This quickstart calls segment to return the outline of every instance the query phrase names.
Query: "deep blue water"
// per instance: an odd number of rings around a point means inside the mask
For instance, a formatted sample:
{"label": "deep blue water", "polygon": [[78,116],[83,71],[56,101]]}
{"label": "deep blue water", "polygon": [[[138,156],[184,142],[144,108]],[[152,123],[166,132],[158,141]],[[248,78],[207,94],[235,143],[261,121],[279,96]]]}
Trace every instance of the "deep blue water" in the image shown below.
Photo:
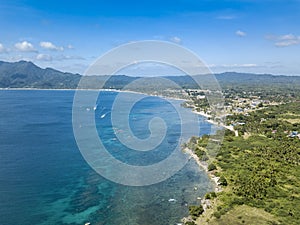
{"label": "deep blue water", "polygon": [[[187,204],[199,204],[196,199],[212,189],[212,184],[205,173],[199,169],[195,162],[191,160],[184,168],[168,179],[160,183],[142,187],[132,187],[114,183],[97,174],[84,160],[76,144],[72,127],[72,107],[74,91],[1,90],[0,95],[0,225],[25,225],[41,224],[45,225],[64,224],[83,224],[88,221],[92,224],[122,225],[149,224],[162,225],[179,223],[182,217],[187,215],[188,211]],[[169,123],[167,136],[159,149],[147,152],[131,151],[116,140],[115,132],[120,132],[110,125],[110,109],[117,92],[101,92],[101,100],[95,112],[95,119],[99,135],[112,155],[120,160],[133,165],[147,165],[160,161],[172,153],[172,146],[177,145],[179,134],[178,115],[172,112],[172,105],[159,98],[149,97],[135,105],[130,114],[130,126],[135,136],[142,138],[149,136],[149,130],[144,128],[153,116],[161,116]],[[200,134],[210,133],[211,125],[200,117]],[[177,202],[168,202],[172,198]],[[187,113],[191,113],[189,109],[185,109]],[[89,110],[94,111],[91,105]],[[100,117],[107,113],[105,117]]]}

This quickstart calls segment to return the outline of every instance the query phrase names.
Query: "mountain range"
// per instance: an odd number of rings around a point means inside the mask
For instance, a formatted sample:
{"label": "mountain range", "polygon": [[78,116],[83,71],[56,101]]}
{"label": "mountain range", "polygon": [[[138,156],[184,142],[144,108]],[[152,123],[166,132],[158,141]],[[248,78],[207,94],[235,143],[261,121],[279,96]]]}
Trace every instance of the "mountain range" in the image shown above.
{"label": "mountain range", "polygon": [[[50,68],[41,68],[31,62],[26,61],[12,62],[8,62],[0,61],[0,88],[30,88],[53,89],[73,89],[77,88],[78,84],[81,79],[86,80],[91,84],[88,88],[97,88],[96,83],[103,83],[107,80],[103,88],[122,89],[127,85],[140,78],[141,77],[135,77],[123,75],[105,76],[85,76],[78,74],[63,72]],[[229,72],[224,72],[226,73],[215,74],[215,76],[222,88],[244,88],[251,89],[251,87],[259,88],[262,90],[274,87],[282,89],[300,89],[300,76],[286,76],[282,75],[260,74]],[[198,87],[194,80],[189,76],[185,75],[179,76],[166,76],[162,77],[172,81],[173,81],[181,87],[188,88],[196,88]],[[155,77],[150,78],[148,77],[144,83],[148,86],[153,86],[153,88],[157,88],[158,83]]]}

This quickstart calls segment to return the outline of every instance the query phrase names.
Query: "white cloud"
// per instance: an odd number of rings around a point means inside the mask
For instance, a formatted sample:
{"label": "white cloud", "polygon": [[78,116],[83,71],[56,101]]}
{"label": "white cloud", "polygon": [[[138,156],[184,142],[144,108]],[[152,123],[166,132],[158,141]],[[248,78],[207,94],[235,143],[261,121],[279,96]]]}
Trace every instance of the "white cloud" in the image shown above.
{"label": "white cloud", "polygon": [[18,55],[14,55],[7,58],[6,61],[18,61],[22,60],[27,61],[32,61],[32,58],[30,57],[25,56],[21,54],[16,54]]}
{"label": "white cloud", "polygon": [[68,55],[67,55],[59,55],[55,57],[55,60],[83,60],[86,59],[80,56]]}
{"label": "white cloud", "polygon": [[280,36],[276,39],[275,46],[280,47],[285,47],[293,45],[297,45],[300,44],[300,39],[299,35],[298,37],[292,34],[288,34]]}
{"label": "white cloud", "polygon": [[274,35],[268,35],[265,37],[267,40],[274,41],[274,45],[277,47],[286,47],[294,45],[296,45],[300,44],[300,36],[298,36],[291,34],[287,34],[278,36]]}
{"label": "white cloud", "polygon": [[215,65],[215,67],[219,67],[230,68],[247,68],[258,67],[258,65],[253,63],[247,63],[243,64],[225,64],[218,66],[219,65]]}
{"label": "white cloud", "polygon": [[44,61],[52,61],[52,59],[53,59],[51,55],[45,54],[38,54],[36,57],[37,60]]}
{"label": "white cloud", "polygon": [[247,64],[241,64],[240,67],[258,67],[258,65],[257,64],[249,63]]}
{"label": "white cloud", "polygon": [[7,50],[1,42],[0,44],[0,53],[6,53],[7,51]]}
{"label": "white cloud", "polygon": [[182,42],[181,38],[180,38],[176,36],[173,37],[169,39],[171,40],[171,41],[177,44],[180,44]]}
{"label": "white cloud", "polygon": [[290,40],[278,42],[275,43],[275,46],[280,47],[287,47],[293,45],[298,45],[300,42],[299,38],[298,40]]}
{"label": "white cloud", "polygon": [[84,60],[84,58],[80,56],[66,55],[60,54],[62,55],[56,55],[42,54],[38,54],[35,59],[37,60],[44,61],[56,61],[73,60]]}
{"label": "white cloud", "polygon": [[246,36],[247,34],[244,32],[240,30],[237,30],[235,33],[237,36],[242,37]]}
{"label": "white cloud", "polygon": [[69,44],[67,47],[69,49],[74,49],[74,47],[73,46]]}
{"label": "white cloud", "polygon": [[20,51],[27,52],[33,52],[37,51],[35,50],[33,45],[30,43],[26,41],[22,41],[24,42],[20,42],[15,44],[15,48]]}
{"label": "white cloud", "polygon": [[294,35],[292,34],[286,34],[288,35],[283,35],[278,37],[279,40],[293,40],[298,38]]}
{"label": "white cloud", "polygon": [[62,51],[65,49],[62,47],[57,46],[50,42],[40,42],[40,46],[45,49],[58,51]]}

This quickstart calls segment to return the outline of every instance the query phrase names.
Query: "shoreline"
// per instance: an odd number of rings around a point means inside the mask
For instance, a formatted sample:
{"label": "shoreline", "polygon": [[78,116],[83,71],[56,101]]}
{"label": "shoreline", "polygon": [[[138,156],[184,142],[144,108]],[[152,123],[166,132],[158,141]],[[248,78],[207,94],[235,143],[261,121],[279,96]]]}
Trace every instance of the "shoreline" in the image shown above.
{"label": "shoreline", "polygon": [[9,90],[15,91],[19,91],[17,90],[24,91],[95,91],[102,92],[100,91],[113,92],[120,92],[137,94],[146,95],[156,97],[173,100],[184,101],[189,100],[183,98],[166,96],[160,95],[151,94],[147,93],[134,91],[128,90],[110,89],[87,89],[69,88],[57,88],[59,89],[51,88],[53,89],[49,88],[0,88],[0,91],[11,91]]}
{"label": "shoreline", "polygon": [[[0,91],[10,91],[8,90],[16,91],[20,90],[21,91],[79,91],[77,90],[86,91],[96,91],[101,92],[99,91],[116,92],[122,92],[136,94],[140,94],[144,95],[157,97],[162,98],[167,100],[186,101],[187,99],[180,98],[176,97],[170,97],[145,93],[132,91],[128,90],[108,89],[52,89],[30,88],[0,88]],[[216,176],[212,173],[208,171],[208,166],[206,162],[201,160],[191,149],[187,148],[182,149],[182,150],[184,154],[188,154],[190,159],[193,159],[199,167],[200,169],[202,168],[209,178],[214,185],[214,189],[213,189],[215,193],[222,191],[221,187],[218,181],[219,181],[220,178]],[[232,130],[227,126],[225,126],[225,125],[209,119],[211,116],[203,112],[198,112],[191,109],[191,112],[197,114],[197,115],[205,117],[207,122],[214,125],[223,127],[227,129]],[[205,210],[207,209],[210,202],[204,199],[201,199],[201,204]]]}
{"label": "shoreline", "polygon": [[[219,182],[220,179],[221,178],[214,175],[213,172],[208,171],[208,165],[205,161],[201,161],[199,157],[190,149],[187,147],[183,149],[183,151],[184,153],[189,155],[189,159],[193,159],[196,162],[200,169],[202,168],[207,175],[208,177],[214,185],[214,187],[213,191],[216,193],[222,192],[223,190]],[[207,214],[208,216],[210,207],[216,203],[210,199],[206,199],[205,196],[207,194],[211,192],[207,191],[204,196],[203,198],[197,197],[197,200],[200,200],[200,205],[202,205],[204,211],[202,214],[202,216]],[[198,217],[195,221],[191,216],[189,212],[188,216],[183,217],[181,220],[182,223],[185,224],[192,221],[196,223],[197,225],[197,221]]]}
{"label": "shoreline", "polygon": [[235,133],[235,136],[238,136],[238,132],[236,131],[232,125],[230,125],[228,126],[222,123],[214,121],[215,120],[207,119],[211,117],[211,115],[209,115],[203,112],[198,112],[194,110],[192,110],[192,112],[198,115],[200,115],[206,118],[206,121],[211,124],[222,127],[231,131]]}
{"label": "shoreline", "polygon": [[219,192],[221,191],[221,187],[218,181],[219,181],[220,178],[216,176],[210,172],[208,170],[208,164],[207,166],[206,162],[201,161],[197,155],[190,149],[186,147],[186,148],[183,149],[183,152],[187,154],[196,162],[199,167],[203,169],[208,176],[213,182],[215,185],[214,190],[215,192]]}
{"label": "shoreline", "polygon": [[[201,170],[201,167],[207,175],[208,177],[214,185],[214,187],[213,191],[216,193],[222,192],[223,190],[219,182],[220,178],[220,177],[215,176],[213,172],[208,171],[208,165],[206,161],[201,161],[199,157],[192,150],[187,147],[181,150],[186,154],[188,154],[190,159],[192,158],[197,164]],[[232,131],[235,132],[235,135],[238,136],[237,131],[234,130],[233,126],[226,126],[225,124],[216,122],[216,121],[209,119],[211,116],[203,112],[198,112],[192,109],[191,112],[203,117],[206,118],[206,122],[207,122],[213,125],[219,126]],[[208,211],[207,210],[211,208],[211,206],[216,203],[214,203],[209,199],[205,199],[205,196],[202,200],[197,198],[197,200],[201,200],[201,204],[203,208],[204,212],[201,214],[204,215],[208,213]],[[187,223],[185,222],[194,221],[197,225],[196,221],[192,219],[192,218],[190,214],[187,216],[182,218],[181,221],[185,224]],[[206,194],[208,193],[210,192],[206,192]]]}
{"label": "shoreline", "polygon": [[[200,160],[200,159],[192,150],[187,147],[183,149],[183,151],[185,154],[189,154],[189,159],[193,159],[197,164],[200,167],[198,168],[202,168],[207,175],[208,177],[214,185],[214,187],[213,191],[216,193],[222,192],[223,191],[221,186],[219,182],[220,177],[215,176],[213,173],[213,172],[208,171],[208,164],[205,162]],[[205,195],[210,192],[206,192],[203,198],[197,198],[197,200],[200,200],[200,205],[202,205],[204,212],[201,214],[204,215],[208,213],[208,211],[207,210],[211,208],[211,207],[214,203],[209,199],[207,199],[206,200]],[[193,221],[197,224],[196,220],[193,219],[190,214],[189,215],[182,218],[181,221],[184,225],[185,224],[188,222]]]}

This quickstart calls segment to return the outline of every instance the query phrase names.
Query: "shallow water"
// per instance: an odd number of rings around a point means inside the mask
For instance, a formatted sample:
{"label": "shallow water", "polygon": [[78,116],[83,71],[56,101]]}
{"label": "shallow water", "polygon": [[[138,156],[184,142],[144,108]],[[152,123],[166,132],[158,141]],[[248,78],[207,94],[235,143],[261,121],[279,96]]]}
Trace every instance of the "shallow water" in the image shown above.
{"label": "shallow water", "polygon": [[[87,221],[93,224],[144,224],[154,224],[158,225],[175,224],[188,213],[187,204],[198,204],[196,198],[203,195],[208,191],[213,189],[212,184],[205,173],[199,169],[194,161],[189,161],[187,165],[173,176],[161,183],[140,187],[132,187],[114,183],[97,174],[85,161],[79,151],[73,134],[72,123],[72,107],[74,91],[2,90],[0,94],[0,224],[41,224],[45,225],[62,224],[83,224]],[[115,132],[110,123],[110,109],[117,92],[101,92],[101,99],[95,112],[95,119],[99,136],[104,141],[105,145],[113,156],[120,160],[133,165],[149,165],[159,161],[171,154],[173,146],[178,145],[178,115],[169,111],[173,107],[162,99],[150,97],[137,104],[131,112],[131,128],[137,137],[142,138],[149,136],[149,130],[144,128],[148,123],[151,117],[160,116],[170,123],[166,138],[159,148],[148,152],[131,151],[116,140]],[[200,116],[200,134],[210,133],[211,125]],[[191,113],[189,109],[184,109],[187,113]],[[168,199],[177,199],[169,203]],[[181,102],[171,102],[176,105]],[[100,117],[107,112],[106,116]]]}

